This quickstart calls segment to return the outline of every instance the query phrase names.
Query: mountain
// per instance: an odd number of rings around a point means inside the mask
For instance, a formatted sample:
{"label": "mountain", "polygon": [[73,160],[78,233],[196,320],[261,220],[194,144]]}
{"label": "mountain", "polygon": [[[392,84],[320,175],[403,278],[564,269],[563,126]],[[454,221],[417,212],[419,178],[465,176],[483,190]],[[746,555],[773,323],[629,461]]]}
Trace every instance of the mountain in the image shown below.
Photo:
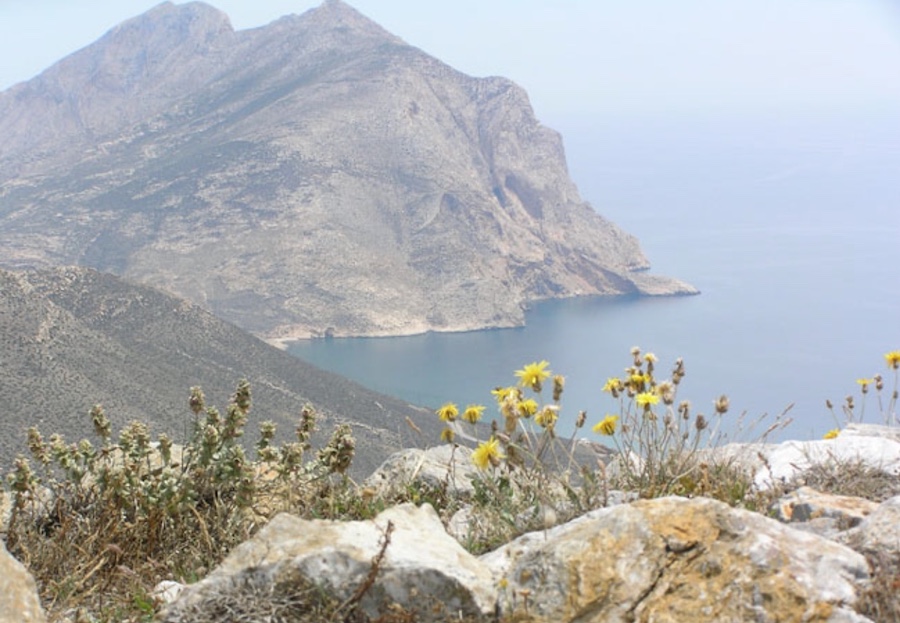
{"label": "mountain", "polygon": [[[128,283],[117,277],[83,268],[68,267],[24,272],[0,271],[0,390],[5,401],[0,423],[0,466],[7,466],[16,453],[26,453],[25,429],[36,424],[44,434],[63,433],[69,442],[93,435],[88,413],[94,404],[102,403],[116,430],[133,418],[152,423],[153,436],[163,431],[180,438],[192,422],[188,402],[191,386],[202,386],[208,402],[223,410],[239,379],[246,378],[251,382],[253,404],[246,436],[251,443],[257,439],[257,423],[268,419],[278,423],[280,441],[292,437],[300,410],[307,404],[313,405],[320,416],[320,438],[326,437],[337,422],[349,422],[358,441],[354,472],[367,475],[391,452],[403,447],[437,443],[440,424],[431,412],[369,390],[346,379],[303,362],[191,304],[150,287]],[[422,430],[421,438],[407,425],[408,417]]]}
{"label": "mountain", "polygon": [[518,325],[529,302],[580,295],[679,294],[696,292],[686,283],[646,273],[648,263],[635,238],[600,216],[582,199],[568,176],[561,136],[537,122],[525,91],[504,77],[470,78],[409,45],[338,0],[328,0],[318,8],[252,30],[234,31],[225,14],[203,3],[163,4],[114,28],[96,42],[57,63],[37,77],[0,93],[0,265],[10,268],[78,264],[169,290],[269,340],[326,335],[392,335]]}

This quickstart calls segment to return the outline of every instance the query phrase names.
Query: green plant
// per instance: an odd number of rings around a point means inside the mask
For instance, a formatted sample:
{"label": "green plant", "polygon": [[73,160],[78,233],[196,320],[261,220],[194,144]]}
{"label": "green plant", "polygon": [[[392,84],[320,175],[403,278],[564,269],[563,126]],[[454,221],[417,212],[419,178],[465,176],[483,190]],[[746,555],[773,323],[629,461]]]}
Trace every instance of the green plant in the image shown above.
{"label": "green plant", "polygon": [[152,442],[148,425],[137,420],[126,425],[114,440],[109,419],[100,405],[89,412],[99,446],[85,440],[71,444],[55,433],[47,441],[35,427],[28,431],[28,446],[33,461],[19,456],[7,480],[13,500],[6,545],[30,570],[40,585],[44,606],[51,611],[85,605],[98,614],[126,611],[137,617],[147,613],[149,590],[162,579],[190,580],[205,575],[235,545],[245,540],[275,512],[288,509],[302,514],[330,516],[346,511],[339,502],[351,487],[345,474],[353,458],[355,443],[348,426],[337,426],[329,441],[313,455],[309,440],[315,428],[315,413],[308,407],[301,412],[295,442],[274,446],[275,424],[262,422],[257,446],[258,460],[248,458],[242,440],[251,406],[250,385],[240,381],[224,413],[208,405],[200,388],[192,388],[188,403],[192,414],[188,437],[181,447],[164,433]]}

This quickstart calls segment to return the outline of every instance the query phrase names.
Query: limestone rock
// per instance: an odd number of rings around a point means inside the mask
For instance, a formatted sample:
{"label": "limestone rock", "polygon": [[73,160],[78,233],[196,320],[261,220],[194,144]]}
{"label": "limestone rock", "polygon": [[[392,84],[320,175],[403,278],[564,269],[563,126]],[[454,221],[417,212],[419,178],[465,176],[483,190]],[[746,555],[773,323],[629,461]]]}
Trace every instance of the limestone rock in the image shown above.
{"label": "limestone rock", "polygon": [[900,475],[900,442],[891,434],[880,434],[877,428],[867,428],[867,435],[856,432],[844,433],[833,439],[802,441],[791,440],[776,444],[729,444],[705,452],[712,461],[730,461],[754,474],[754,484],[761,490],[788,483],[817,465],[851,463],[895,475]]}
{"label": "limestone rock", "polygon": [[816,464],[832,462],[859,462],[867,466],[894,474],[900,474],[900,442],[885,437],[855,436],[840,436],[835,439],[807,441],[789,441],[775,446],[765,454],[769,465],[757,472],[756,484],[762,488],[777,482],[785,482]]}
{"label": "limestone rock", "polygon": [[236,603],[242,586],[258,586],[274,600],[282,593],[291,591],[300,580],[311,581],[344,601],[365,581],[389,522],[395,525],[380,570],[360,605],[371,618],[386,613],[393,603],[418,613],[417,621],[440,621],[449,613],[480,617],[493,610],[495,597],[492,577],[488,569],[447,535],[435,511],[427,505],[418,508],[407,504],[386,510],[371,521],[307,521],[285,514],[278,515],[255,536],[235,549],[218,568],[202,581],[186,588],[166,612],[164,620],[170,622],[191,620],[191,612],[202,612],[210,601],[232,598]]}
{"label": "limestone rock", "polygon": [[40,602],[35,581],[22,564],[9,554],[3,542],[0,540],[0,623],[39,623],[45,621],[45,617]]}
{"label": "limestone rock", "polygon": [[599,510],[546,532],[527,534],[480,559],[508,584],[500,602],[506,611],[529,612],[534,622],[575,621],[597,623],[635,621],[649,622],[802,621],[867,621],[852,611],[859,587],[869,577],[865,559],[852,550],[812,534],[801,532],[768,518],[707,499],[662,498]]}
{"label": "limestone rock", "polygon": [[783,497],[771,507],[775,517],[783,522],[808,524],[817,520],[828,520],[816,524],[815,532],[824,536],[834,536],[837,531],[845,530],[856,526],[879,507],[878,503],[863,498],[822,493],[810,487],[804,486]]}
{"label": "limestone rock", "polygon": [[471,460],[472,450],[468,447],[445,444],[425,450],[417,449],[406,449],[393,454],[364,481],[363,486],[372,489],[381,496],[389,497],[393,494],[401,492],[411,484],[437,491],[441,490],[445,487],[448,494],[456,496],[460,499],[468,499],[475,492],[471,481],[478,471]]}
{"label": "limestone rock", "polygon": [[841,534],[837,540],[860,552],[872,555],[885,556],[896,561],[900,561],[900,496],[896,496],[882,503],[867,517],[857,526]]}

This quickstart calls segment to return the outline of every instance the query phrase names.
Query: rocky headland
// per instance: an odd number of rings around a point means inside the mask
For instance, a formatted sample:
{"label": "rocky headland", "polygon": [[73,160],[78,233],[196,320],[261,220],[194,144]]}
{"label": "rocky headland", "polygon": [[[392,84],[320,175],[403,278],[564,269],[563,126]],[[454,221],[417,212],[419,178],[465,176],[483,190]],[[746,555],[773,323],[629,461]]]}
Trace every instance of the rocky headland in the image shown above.
{"label": "rocky headland", "polygon": [[664,295],[696,293],[687,283],[647,273],[649,264],[636,239],[599,214],[580,197],[568,174],[561,137],[537,120],[524,90],[506,78],[471,78],[399,39],[339,0],[329,0],[317,8],[252,30],[234,31],[226,15],[203,3],[163,4],[112,29],[98,41],[64,59],[31,80],[0,93],[0,265],[10,268],[79,264],[171,291],[270,341],[317,336],[394,335],[521,325],[527,305],[543,299],[595,295]]}

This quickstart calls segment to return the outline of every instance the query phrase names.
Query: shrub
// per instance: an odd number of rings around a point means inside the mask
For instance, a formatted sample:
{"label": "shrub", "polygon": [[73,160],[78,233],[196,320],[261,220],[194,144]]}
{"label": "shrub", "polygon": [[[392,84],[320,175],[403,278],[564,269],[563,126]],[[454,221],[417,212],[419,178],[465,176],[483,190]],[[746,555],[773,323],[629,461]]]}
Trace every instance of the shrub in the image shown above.
{"label": "shrub", "polygon": [[232,547],[247,539],[276,512],[289,509],[302,514],[324,516],[346,508],[335,501],[351,488],[344,474],[352,461],[355,444],[348,426],[337,426],[329,442],[313,455],[309,443],[316,424],[312,408],[302,410],[294,442],[274,446],[275,425],[270,422],[261,423],[256,460],[249,459],[241,442],[251,406],[250,385],[242,380],[223,414],[207,404],[201,388],[192,388],[189,400],[192,417],[190,434],[182,447],[164,433],[152,442],[148,425],[131,421],[114,440],[109,420],[100,405],[89,412],[99,447],[87,440],[69,444],[58,434],[46,440],[35,427],[28,431],[28,447],[34,463],[20,456],[7,479],[13,498],[7,538],[8,549],[31,570],[41,588],[44,607],[50,610],[85,605],[110,620],[147,611],[151,587],[163,579],[193,582],[219,563]]}

